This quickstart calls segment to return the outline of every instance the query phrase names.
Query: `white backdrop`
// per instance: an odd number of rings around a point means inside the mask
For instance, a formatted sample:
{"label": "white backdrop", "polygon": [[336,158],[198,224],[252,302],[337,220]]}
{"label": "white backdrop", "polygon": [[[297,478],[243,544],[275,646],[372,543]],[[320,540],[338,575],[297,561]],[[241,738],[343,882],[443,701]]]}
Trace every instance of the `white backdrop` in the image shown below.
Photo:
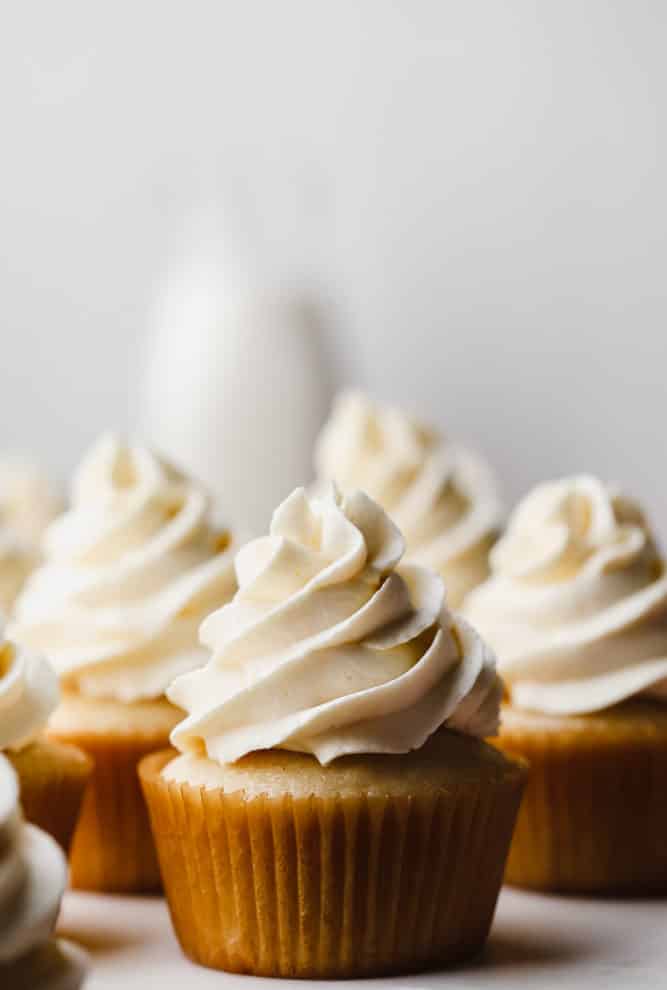
{"label": "white backdrop", "polygon": [[143,344],[154,288],[195,212],[230,204],[265,269],[316,284],[335,305],[335,343],[349,375],[378,393],[405,402],[488,451],[512,497],[538,478],[587,468],[625,483],[667,519],[667,465],[662,442],[667,348],[665,143],[667,7],[658,0],[561,0],[557,4],[527,0],[336,0],[88,3],[60,1],[11,5],[0,33],[0,445],[34,451],[63,476],[95,433],[106,425],[132,426],[138,407]]}

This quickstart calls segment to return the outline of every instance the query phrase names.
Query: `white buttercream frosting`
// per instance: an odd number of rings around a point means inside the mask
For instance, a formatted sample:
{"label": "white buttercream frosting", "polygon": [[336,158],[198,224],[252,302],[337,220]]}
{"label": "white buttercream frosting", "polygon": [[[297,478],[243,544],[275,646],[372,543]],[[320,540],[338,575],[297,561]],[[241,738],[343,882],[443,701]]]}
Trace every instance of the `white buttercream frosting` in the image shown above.
{"label": "white buttercream frosting", "polygon": [[315,462],[318,479],[335,481],[342,490],[363,489],[387,511],[403,534],[409,560],[438,571],[445,579],[449,600],[458,608],[468,591],[488,576],[488,553],[500,525],[501,513],[496,485],[486,464],[475,454],[462,446],[446,442],[434,431],[411,419],[400,409],[372,401],[361,393],[349,391],[339,396],[317,443]]}
{"label": "white buttercream frosting", "polygon": [[3,640],[0,630],[0,750],[19,750],[34,740],[44,728],[49,717],[58,704],[59,694],[57,675],[48,661],[41,656],[34,656],[7,640]]}
{"label": "white buttercream frosting", "polygon": [[232,602],[209,616],[202,626],[201,639],[213,654],[207,666],[175,680],[167,696],[189,714],[172,732],[172,741],[181,751],[200,753],[224,764],[253,751],[279,747],[314,754],[323,765],[344,754],[403,753],[419,747],[441,726],[482,737],[496,730],[501,689],[492,653],[466,622],[451,614],[445,606],[443,582],[437,574],[411,564],[398,567],[405,547],[400,532],[379,506],[359,490],[342,496],[333,489],[323,498],[310,498],[299,488],[274,512],[269,536],[249,542],[235,558],[239,589]]}
{"label": "white buttercream frosting", "polygon": [[667,698],[667,574],[650,530],[638,504],[592,477],[579,476],[537,486],[517,507],[503,536],[491,554],[492,577],[469,596],[464,612],[494,647],[515,705],[554,714],[580,714],[604,709],[631,697],[645,693]]}
{"label": "white buttercream frosting", "polygon": [[18,801],[18,780],[9,762],[0,755],[0,985],[8,990],[13,987],[29,987],[33,990],[46,990],[50,987],[74,988],[80,986],[82,974],[75,968],[67,972],[64,958],[58,963],[45,957],[66,883],[67,871],[64,855],[55,841],[39,829],[24,824]]}
{"label": "white buttercream frosting", "polygon": [[46,528],[61,509],[61,501],[52,483],[32,462],[18,458],[5,458],[0,461],[0,613],[9,616],[15,601],[29,575],[40,562],[39,546]]}
{"label": "white buttercream frosting", "polygon": [[5,528],[14,534],[24,545],[38,548],[46,528],[62,510],[62,501],[52,481],[33,463],[26,459],[15,457],[0,459],[0,528]]}
{"label": "white buttercream frosting", "polygon": [[22,543],[10,530],[1,528],[0,523],[0,621],[10,616],[15,602],[27,579],[39,562],[39,556],[33,548]]}
{"label": "white buttercream frosting", "polygon": [[74,480],[71,509],[49,527],[45,540],[46,563],[33,574],[18,601],[10,634],[16,641],[49,656],[65,686],[91,696],[108,697],[127,702],[160,696],[174,677],[201,664],[207,656],[198,641],[198,628],[204,616],[230,598],[236,588],[229,534],[219,531],[213,522],[211,500],[204,488],[144,447],[127,445],[114,435],[102,437],[83,462]]}

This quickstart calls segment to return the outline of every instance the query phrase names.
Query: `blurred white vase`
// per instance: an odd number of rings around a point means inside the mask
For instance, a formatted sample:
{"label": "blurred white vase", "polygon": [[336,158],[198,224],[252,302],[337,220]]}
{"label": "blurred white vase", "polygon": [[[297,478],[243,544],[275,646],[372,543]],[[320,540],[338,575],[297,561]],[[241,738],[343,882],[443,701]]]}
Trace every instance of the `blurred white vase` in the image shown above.
{"label": "blurred white vase", "polygon": [[273,509],[295,486],[311,481],[313,444],[332,400],[332,378],[323,337],[323,314],[298,292],[259,283],[215,257],[197,258],[169,277],[158,300],[143,396],[142,430],[151,443],[206,482],[216,494],[223,518],[247,535],[265,532]]}

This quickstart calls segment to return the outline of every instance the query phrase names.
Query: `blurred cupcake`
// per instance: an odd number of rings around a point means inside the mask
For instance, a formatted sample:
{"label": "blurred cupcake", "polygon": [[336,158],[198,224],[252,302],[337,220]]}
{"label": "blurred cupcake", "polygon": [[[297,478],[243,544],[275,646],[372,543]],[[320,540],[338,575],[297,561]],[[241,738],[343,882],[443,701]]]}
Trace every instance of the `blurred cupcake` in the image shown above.
{"label": "blurred cupcake", "polygon": [[197,639],[201,618],[232,596],[235,585],[229,535],[212,524],[210,498],[202,488],[144,448],[127,446],[114,436],[103,437],[79,468],[73,487],[71,509],[51,526],[45,539],[46,562],[32,577],[17,604],[13,635],[18,642],[49,655],[65,688],[62,702],[48,727],[52,738],[79,745],[94,758],[95,769],[72,846],[71,871],[73,886],[110,891],[152,890],[160,885],[158,869],[135,767],[142,756],[165,745],[181,713],[162,696],[175,676],[199,666],[206,656]]}
{"label": "blurred cupcake", "polygon": [[60,510],[61,504],[54,488],[46,477],[30,462],[11,458],[0,461],[0,614],[9,615],[16,599],[28,576],[40,561],[39,546],[46,527]]}
{"label": "blurred cupcake", "polygon": [[67,872],[65,858],[59,846],[41,830],[23,823],[18,798],[18,780],[8,761],[0,755],[0,985],[7,990],[77,990],[82,985],[84,974],[82,955],[51,938],[66,881]]}
{"label": "blurred cupcake", "polygon": [[312,500],[299,488],[275,511],[269,536],[247,544],[235,558],[239,589],[232,603],[212,614],[202,625],[202,641],[214,652],[206,667],[177,679],[167,695],[189,713],[171,735],[180,752],[149,756],[140,766],[175,931],[187,956],[213,968],[263,975],[330,978],[398,972],[454,962],[479,950],[490,927],[523,782],[523,769],[480,740],[497,729],[500,686],[492,656],[470,627],[446,611],[441,578],[412,564],[397,568],[405,546],[399,532],[380,508],[361,492]]}
{"label": "blurred cupcake", "polygon": [[58,703],[59,693],[56,674],[45,659],[30,655],[3,638],[0,631],[0,748],[12,764],[19,778],[22,807],[28,821],[45,830],[67,851],[78,815],[85,787],[91,771],[91,761],[80,749],[45,739],[44,730],[48,719]]}
{"label": "blurred cupcake", "polygon": [[491,554],[493,576],[469,597],[465,613],[495,648],[510,696],[497,742],[503,750],[529,758],[531,774],[509,859],[506,877],[509,882],[543,889],[635,893],[667,890],[667,573],[645,519],[636,503],[591,477],[581,476],[538,486],[514,511],[507,532]]}
{"label": "blurred cupcake", "polygon": [[462,447],[445,441],[432,430],[411,419],[400,409],[374,402],[359,392],[343,392],[336,401],[332,413],[321,434],[316,448],[315,465],[319,480],[333,480],[344,490],[363,489],[387,511],[404,536],[408,560],[435,570],[445,579],[449,603],[458,608],[468,591],[488,577],[488,553],[499,531],[501,515],[497,490],[489,469],[477,455]]}

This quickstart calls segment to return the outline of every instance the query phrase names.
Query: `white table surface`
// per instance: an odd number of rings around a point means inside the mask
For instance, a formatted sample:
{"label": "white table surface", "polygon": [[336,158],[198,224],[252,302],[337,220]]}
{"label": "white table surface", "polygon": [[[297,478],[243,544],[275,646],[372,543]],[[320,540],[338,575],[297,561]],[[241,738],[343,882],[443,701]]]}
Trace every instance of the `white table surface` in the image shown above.
{"label": "white table surface", "polygon": [[[537,895],[506,889],[502,892],[489,944],[481,958],[456,970],[373,981],[352,981],[335,985],[353,988],[386,983],[396,990],[455,990],[549,988],[597,990],[667,988],[667,900],[632,901],[572,899]],[[84,990],[235,990],[268,981],[205,970],[190,963],[182,956],[171,929],[165,902],[158,898],[120,898],[68,892],[58,928],[59,934],[82,945],[88,951],[91,969]],[[304,990],[308,981],[283,981],[279,985]],[[318,988],[329,985],[319,981],[311,986]]]}

